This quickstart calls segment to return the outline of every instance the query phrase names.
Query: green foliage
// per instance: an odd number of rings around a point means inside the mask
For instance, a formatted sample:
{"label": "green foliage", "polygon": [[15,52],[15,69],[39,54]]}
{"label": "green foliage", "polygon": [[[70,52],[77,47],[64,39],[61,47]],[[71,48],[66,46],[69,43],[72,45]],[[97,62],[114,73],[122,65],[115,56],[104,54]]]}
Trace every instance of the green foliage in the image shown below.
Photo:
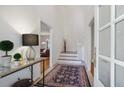
{"label": "green foliage", "polygon": [[5,41],[1,41],[0,44],[0,50],[7,52],[6,53],[6,55],[4,56],[8,56],[8,51],[11,51],[12,50],[14,46],[13,42],[12,42],[8,40],[3,40]]}
{"label": "green foliage", "polygon": [[19,53],[15,53],[17,54],[13,54],[15,55],[13,56],[16,61],[19,61],[21,57],[21,54]]}

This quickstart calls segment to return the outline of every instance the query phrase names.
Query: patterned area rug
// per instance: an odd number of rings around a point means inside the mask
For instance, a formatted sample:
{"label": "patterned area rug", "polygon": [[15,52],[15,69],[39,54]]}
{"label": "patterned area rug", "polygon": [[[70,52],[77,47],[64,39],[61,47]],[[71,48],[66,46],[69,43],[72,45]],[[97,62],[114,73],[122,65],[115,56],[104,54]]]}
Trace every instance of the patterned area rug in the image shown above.
{"label": "patterned area rug", "polygon": [[[80,66],[68,65],[58,64],[54,69],[45,76],[45,86],[54,87],[90,87],[90,84],[86,73],[85,68],[84,66]],[[36,84],[40,86],[41,84],[42,86],[42,79],[41,81]]]}

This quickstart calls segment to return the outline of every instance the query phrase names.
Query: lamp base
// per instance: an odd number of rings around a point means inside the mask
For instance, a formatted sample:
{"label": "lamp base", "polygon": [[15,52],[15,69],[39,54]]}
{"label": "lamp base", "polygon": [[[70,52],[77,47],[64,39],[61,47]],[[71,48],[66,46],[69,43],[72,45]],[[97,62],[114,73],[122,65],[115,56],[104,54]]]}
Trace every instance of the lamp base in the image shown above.
{"label": "lamp base", "polygon": [[27,61],[28,60],[35,60],[36,54],[35,49],[31,46],[27,49],[26,54]]}
{"label": "lamp base", "polygon": [[27,58],[27,60],[32,61],[30,60],[35,60],[35,58]]}

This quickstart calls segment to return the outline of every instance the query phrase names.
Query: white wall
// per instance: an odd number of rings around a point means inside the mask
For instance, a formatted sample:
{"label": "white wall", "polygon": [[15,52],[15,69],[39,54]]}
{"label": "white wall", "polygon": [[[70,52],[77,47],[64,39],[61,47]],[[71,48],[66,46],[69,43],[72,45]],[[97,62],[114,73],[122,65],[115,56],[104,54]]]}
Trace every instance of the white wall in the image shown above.
{"label": "white wall", "polygon": [[[34,16],[35,18],[33,11],[30,10],[32,10],[31,7],[14,6],[0,6],[0,26],[1,24],[0,31],[0,41],[3,40],[10,40],[14,42],[14,48],[12,52],[10,52],[10,54],[16,50],[19,52],[20,52],[19,49],[20,49],[22,44],[21,43],[21,34],[25,33],[29,33],[33,32],[34,28],[35,30],[36,24],[35,20]],[[25,70],[17,72],[17,73],[10,75],[4,78],[0,79],[0,86],[10,86],[16,81],[17,81],[18,78],[30,78],[30,71],[29,69],[25,69]],[[34,72],[34,78],[38,77],[40,73],[35,71],[37,70],[35,69],[39,70],[37,69],[40,69],[35,67]],[[3,55],[3,53],[4,52],[0,51],[0,55]]]}
{"label": "white wall", "polygon": [[[53,48],[52,50],[53,60],[52,59],[53,64],[57,63],[57,61],[56,61],[59,54],[59,51],[61,51],[62,44],[61,46],[63,35],[61,31],[62,31],[59,26],[59,14],[57,14],[57,10],[58,11],[55,6],[0,6],[0,26],[1,24],[0,31],[0,41],[6,39],[12,40],[13,41],[15,45],[15,49],[13,49],[13,51],[15,50],[20,51],[17,49],[21,47],[21,34],[26,33],[36,33],[38,34],[40,30],[40,20],[41,20],[46,23],[52,28],[53,32]],[[9,86],[16,81],[18,77],[24,78],[26,77],[30,77],[30,74],[29,69],[24,70],[11,75],[4,78],[0,79],[0,86]],[[40,74],[39,65],[36,66],[34,70],[34,78],[40,77],[39,76]],[[39,57],[40,53],[40,46],[36,46],[38,47],[35,47],[37,53],[37,57]],[[3,55],[3,52],[0,51],[0,55]],[[23,48],[24,50],[25,52],[25,48]]]}
{"label": "white wall", "polygon": [[[60,24],[64,24],[60,21],[62,20],[61,13],[59,10],[59,6],[51,6],[53,5],[47,6],[47,5],[45,6],[36,6],[35,9],[38,19],[38,21],[41,20],[45,23],[51,27],[52,35],[52,61],[53,65],[57,63],[57,61],[59,54],[62,50],[63,46],[62,43],[63,45],[63,34],[64,32],[62,28],[63,25]],[[38,28],[40,28],[39,26]]]}
{"label": "white wall", "polygon": [[61,22],[63,22],[64,34],[64,38],[66,39],[67,45],[67,50],[70,51],[77,51],[77,49],[78,45],[82,45],[85,49],[85,55],[87,64],[88,62],[88,67],[90,67],[91,51],[91,27],[90,29],[89,24],[92,18],[93,18],[94,12],[94,6],[61,6],[61,11],[63,14],[63,20],[65,20]]}
{"label": "white wall", "polygon": [[84,39],[84,46],[86,50],[87,56],[86,54],[87,58],[88,66],[88,70],[90,70],[90,67],[91,63],[90,65],[91,61],[91,27],[89,27],[89,24],[92,19],[94,16],[94,6],[88,6],[82,9],[84,9],[84,20],[85,18],[84,23],[84,27],[83,32],[84,30],[83,35],[84,33],[84,38],[81,39]]}

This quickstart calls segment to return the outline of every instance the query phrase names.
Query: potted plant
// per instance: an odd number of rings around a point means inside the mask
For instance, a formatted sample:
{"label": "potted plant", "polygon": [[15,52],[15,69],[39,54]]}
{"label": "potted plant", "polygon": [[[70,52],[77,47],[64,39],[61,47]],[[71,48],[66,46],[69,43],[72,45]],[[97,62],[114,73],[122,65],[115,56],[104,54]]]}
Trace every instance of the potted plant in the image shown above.
{"label": "potted plant", "polygon": [[3,56],[2,57],[2,58],[3,63],[4,61],[3,66],[7,67],[10,66],[11,59],[11,55],[8,55],[8,52],[12,50],[14,46],[13,42],[12,42],[8,40],[3,40],[5,41],[1,41],[0,44],[0,49],[1,51],[5,51],[5,55]]}
{"label": "potted plant", "polygon": [[13,54],[15,55],[13,56],[15,60],[16,61],[20,61],[21,57],[22,57],[20,53],[15,53],[17,54]]}
{"label": "potted plant", "polygon": [[21,58],[22,57],[20,53],[16,53],[16,55],[15,53],[13,57],[15,60],[15,65],[17,66],[18,65]]}

